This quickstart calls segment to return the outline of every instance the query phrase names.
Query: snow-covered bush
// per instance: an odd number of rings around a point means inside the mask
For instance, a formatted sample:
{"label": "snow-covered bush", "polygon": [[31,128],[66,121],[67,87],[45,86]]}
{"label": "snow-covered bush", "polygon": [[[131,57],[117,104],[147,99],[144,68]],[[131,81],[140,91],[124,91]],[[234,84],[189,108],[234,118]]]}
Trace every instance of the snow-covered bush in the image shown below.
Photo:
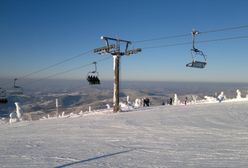
{"label": "snow-covered bush", "polygon": [[142,104],[142,100],[140,99],[135,99],[134,107],[137,108],[144,106]]}
{"label": "snow-covered bush", "polygon": [[226,99],[226,95],[225,97],[223,90],[220,94],[219,96],[218,94],[217,100],[220,102]]}
{"label": "snow-covered bush", "polygon": [[241,93],[239,89],[236,90],[237,96],[236,97],[237,99],[241,99]]}
{"label": "snow-covered bush", "polygon": [[15,102],[16,110],[15,112],[10,113],[9,118],[10,116],[9,123],[11,123],[18,122],[22,120],[23,111],[20,106],[18,102]]}
{"label": "snow-covered bush", "polygon": [[174,94],[173,105],[177,105],[180,104],[180,100],[178,98],[177,94]]}

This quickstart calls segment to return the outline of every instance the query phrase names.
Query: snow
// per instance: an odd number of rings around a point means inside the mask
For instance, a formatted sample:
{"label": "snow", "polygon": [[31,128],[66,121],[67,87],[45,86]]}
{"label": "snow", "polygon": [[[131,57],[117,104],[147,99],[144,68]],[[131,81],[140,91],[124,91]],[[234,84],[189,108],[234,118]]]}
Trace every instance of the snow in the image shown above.
{"label": "snow", "polygon": [[9,121],[11,123],[18,122],[22,120],[22,114],[23,112],[21,108],[20,107],[19,103],[17,102],[15,102],[16,110],[16,112],[14,112],[10,113],[9,118],[10,118]]}
{"label": "snow", "polygon": [[237,99],[241,99],[241,93],[239,89],[236,90],[237,96],[236,97]]}
{"label": "snow", "polygon": [[6,168],[25,167],[49,167],[63,168],[72,167],[90,167],[94,168],[99,167],[125,167],[136,168],[165,167],[172,168],[199,167],[208,168],[215,167],[246,168],[248,164],[248,102],[246,98],[224,100],[220,103],[215,99],[201,103],[186,105],[148,107],[135,109],[126,112],[116,113],[112,113],[110,109],[88,113],[83,113],[72,116],[64,116],[58,119],[54,118],[45,119],[37,121],[26,121],[10,124],[5,124],[1,121],[0,128],[0,167]]}

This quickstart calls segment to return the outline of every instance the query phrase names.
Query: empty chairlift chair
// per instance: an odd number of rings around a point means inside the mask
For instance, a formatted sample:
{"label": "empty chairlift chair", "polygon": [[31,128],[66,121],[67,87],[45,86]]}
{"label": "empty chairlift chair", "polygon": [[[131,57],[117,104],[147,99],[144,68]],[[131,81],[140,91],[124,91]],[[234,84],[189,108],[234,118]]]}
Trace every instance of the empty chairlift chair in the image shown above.
{"label": "empty chairlift chair", "polygon": [[205,68],[205,67],[207,63],[207,58],[205,54],[200,50],[195,48],[195,36],[200,33],[197,31],[192,31],[193,46],[191,50],[192,62],[191,62],[187,64],[186,63],[186,67],[199,68]]}
{"label": "empty chairlift chair", "polygon": [[16,85],[17,78],[15,78],[14,81],[14,85],[10,90],[9,88],[8,93],[11,95],[15,95],[13,96],[18,95],[23,95],[23,91],[22,87]]}

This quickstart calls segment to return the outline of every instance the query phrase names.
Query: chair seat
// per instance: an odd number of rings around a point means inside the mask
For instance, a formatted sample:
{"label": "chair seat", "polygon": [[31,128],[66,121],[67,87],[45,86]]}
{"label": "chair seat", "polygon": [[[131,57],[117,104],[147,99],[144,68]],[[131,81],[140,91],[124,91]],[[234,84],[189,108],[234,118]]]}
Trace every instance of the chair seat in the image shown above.
{"label": "chair seat", "polygon": [[205,67],[207,63],[205,62],[198,61],[194,61],[185,65],[188,67],[197,68],[204,68]]}

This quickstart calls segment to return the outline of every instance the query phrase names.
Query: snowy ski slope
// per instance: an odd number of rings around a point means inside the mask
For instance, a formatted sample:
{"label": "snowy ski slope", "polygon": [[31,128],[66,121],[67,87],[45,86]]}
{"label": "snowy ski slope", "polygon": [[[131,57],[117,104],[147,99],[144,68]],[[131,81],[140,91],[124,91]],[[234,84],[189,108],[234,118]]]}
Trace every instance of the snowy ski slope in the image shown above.
{"label": "snowy ski slope", "polygon": [[248,101],[241,102],[215,103],[204,104],[169,106],[162,106],[138,109],[133,111],[114,114],[109,112],[103,112],[90,115],[85,115],[82,117],[42,120],[30,122],[25,121],[11,124],[0,124],[0,168],[25,168],[30,167],[37,168],[45,168],[90,167],[94,168],[101,167],[113,167],[148,168],[152,167],[175,168],[196,167],[209,168],[213,167],[244,168],[248,168]]}

